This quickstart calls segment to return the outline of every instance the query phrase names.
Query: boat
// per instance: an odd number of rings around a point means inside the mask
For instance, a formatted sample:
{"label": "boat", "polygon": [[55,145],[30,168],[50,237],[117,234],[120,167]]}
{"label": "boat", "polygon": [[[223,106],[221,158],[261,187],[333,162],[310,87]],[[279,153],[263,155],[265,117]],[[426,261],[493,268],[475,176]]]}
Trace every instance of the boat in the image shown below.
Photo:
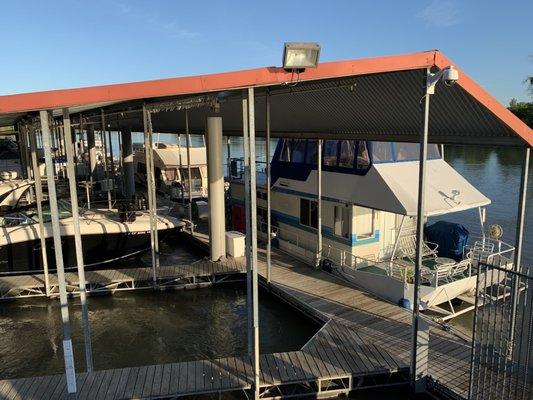
{"label": "boat", "polygon": [[[97,269],[109,263],[138,255],[150,249],[150,225],[149,212],[145,210],[137,211],[124,211],[101,209],[80,210],[79,223],[82,241],[85,266],[88,269]],[[39,223],[36,207],[31,206],[0,216],[0,275],[40,272],[43,270]],[[74,230],[70,203],[64,200],[58,200],[59,219],[65,270],[73,270],[77,267],[74,240]],[[50,210],[48,203],[43,203],[44,230],[46,238],[48,265],[50,270],[55,270],[55,261]],[[170,235],[182,230],[184,223],[170,216],[164,216],[160,213],[157,217],[158,240],[163,240]]]}
{"label": "boat", "polygon": [[[190,161],[191,179],[189,184],[188,166],[187,163],[187,148],[176,144],[159,143],[155,143],[153,151],[155,175],[156,187],[160,192],[169,196],[172,200],[179,201],[183,199],[188,202],[189,196],[189,188],[191,188],[193,199],[206,199],[208,183],[207,180],[207,159],[205,146],[197,147],[190,147]],[[146,185],[146,161],[144,147],[135,147],[134,156],[134,166],[136,182],[141,184]]]}
{"label": "boat", "polygon": [[[280,139],[271,162],[271,209],[272,231],[266,232],[266,182],[264,175],[257,176],[257,192],[258,236],[264,240],[271,240],[273,245],[313,265],[317,265],[389,301],[412,307],[416,250],[416,220],[418,200],[419,144],[345,140],[324,140],[322,151],[322,248],[317,250],[318,207],[317,198],[317,140],[303,139]],[[452,301],[473,299],[479,262],[491,263],[508,268],[512,264],[514,247],[502,241],[500,236],[489,234],[486,222],[486,207],[491,201],[473,186],[444,160],[437,144],[428,144],[425,199],[425,239],[422,245],[423,258],[421,272],[420,298],[423,309],[434,311],[446,320],[458,315]],[[477,209],[480,217],[479,235],[471,234],[462,226],[440,222],[432,232],[438,243],[429,240],[433,219],[443,220],[447,214]],[[244,194],[244,183],[242,179],[232,181],[230,204],[233,229],[245,232]],[[499,276],[481,277],[488,287],[501,281]]]}
{"label": "boat", "polygon": [[32,201],[31,191],[34,184],[34,180],[24,179],[19,179],[15,171],[6,172],[0,172],[0,212],[4,212],[12,210],[22,206],[28,205]]}

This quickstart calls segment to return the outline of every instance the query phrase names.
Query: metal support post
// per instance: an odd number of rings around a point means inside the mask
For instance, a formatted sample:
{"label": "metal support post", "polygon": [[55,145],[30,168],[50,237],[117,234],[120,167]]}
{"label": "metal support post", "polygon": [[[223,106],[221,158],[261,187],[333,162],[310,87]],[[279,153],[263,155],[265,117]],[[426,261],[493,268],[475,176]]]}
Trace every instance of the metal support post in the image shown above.
{"label": "metal support post", "polygon": [[143,106],[144,138],[147,182],[147,190],[149,210],[151,245],[152,264],[153,276],[153,286],[156,287],[157,283],[157,275],[156,271],[159,267],[159,247],[157,231],[156,200],[155,181],[153,159],[152,132],[151,121],[151,116],[144,105]]}
{"label": "metal support post", "polygon": [[227,157],[227,162],[226,160],[227,166],[227,176],[228,182],[231,182],[231,143],[230,136],[226,136]]}
{"label": "metal support post", "polygon": [[132,137],[131,128],[123,128],[121,132],[122,140],[121,149],[122,147],[123,171],[123,176],[125,197],[129,200],[131,200],[135,193],[135,184],[134,163],[133,156]]}
{"label": "metal support post", "polygon": [[101,111],[101,139],[103,147],[103,162],[105,174],[106,183],[106,187],[108,202],[108,209],[112,208],[111,192],[109,188],[109,172],[107,164],[107,146],[105,122],[105,116],[103,108]]}
{"label": "metal support post", "polygon": [[38,220],[41,251],[41,256],[44,273],[45,283],[45,292],[47,297],[50,296],[50,286],[48,266],[48,261],[46,243],[46,235],[44,227],[44,220],[42,206],[44,200],[43,195],[42,182],[42,178],[37,157],[36,132],[34,128],[29,128],[29,138],[31,159],[35,186],[37,213]]}
{"label": "metal support post", "polygon": [[[181,180],[181,202],[183,206],[184,204],[184,190],[185,190],[183,177],[182,176],[183,168],[182,159],[181,136],[178,132],[178,148],[179,168],[179,172]],[[190,179],[188,185],[188,189],[190,192],[191,188],[191,184]]]}
{"label": "metal support post", "polygon": [[317,269],[320,265],[322,254],[322,150],[323,140],[319,139],[317,142],[317,243],[316,265]]}
{"label": "metal support post", "polygon": [[270,153],[270,133],[271,128],[270,123],[270,98],[269,93],[267,90],[265,102],[266,106],[266,136],[265,140],[266,152],[266,167],[267,205],[267,244],[266,251],[267,273],[267,283],[270,284],[271,280],[271,235],[272,231],[271,226],[271,176]]}
{"label": "metal support post", "polygon": [[192,236],[194,233],[194,226],[192,213],[192,209],[193,201],[192,203],[191,176],[191,158],[190,154],[191,140],[189,126],[188,112],[189,111],[185,110],[185,120],[187,152],[187,167],[188,173],[189,189],[188,193],[189,201],[188,214],[189,212],[190,230]]}
{"label": "metal support post", "polygon": [[[418,200],[416,228],[416,245],[414,279],[413,307],[412,328],[412,345],[410,379],[412,388],[417,392],[425,391],[425,379],[427,368],[427,352],[424,352],[424,348],[423,344],[425,333],[422,329],[420,313],[419,295],[420,283],[420,274],[422,262],[423,238],[423,232],[425,212],[425,193],[427,146],[428,139],[429,121],[430,94],[428,93],[426,85],[424,85],[423,110],[423,116],[422,131],[420,137],[420,145],[418,195]],[[429,67],[426,72],[426,78],[430,73]]]}
{"label": "metal support post", "polygon": [[67,390],[69,394],[77,393],[76,378],[71,336],[67,295],[64,268],[58,208],[55,183],[54,178],[54,166],[52,161],[51,148],[51,135],[49,123],[49,115],[47,111],[40,111],[40,119],[43,141],[46,170],[51,217],[54,247],[58,281],[61,310],[63,329],[63,345],[65,369],[67,385]]}
{"label": "metal support post", "polygon": [[76,183],[75,156],[72,140],[69,110],[65,107],[63,110],[63,122],[65,143],[67,174],[69,181],[69,185],[73,222],[75,245],[77,267],[79,284],[80,299],[82,310],[82,324],[84,336],[86,365],[87,371],[89,372],[93,371],[93,366],[92,349],[88,309],[86,290],[86,283],[84,265],[83,249],[79,221],[78,199]]}
{"label": "metal support post", "polygon": [[250,195],[251,191],[250,184],[250,164],[249,147],[248,130],[249,126],[248,121],[248,99],[243,95],[242,103],[243,121],[243,147],[244,169],[244,177],[245,195],[244,199],[245,217],[245,249],[247,276],[247,297],[246,301],[247,307],[247,332],[248,356],[253,356],[253,325],[252,321],[253,317],[252,312],[252,270],[251,247],[251,241],[250,234],[251,230],[250,215]]}
{"label": "metal support post", "polygon": [[251,216],[251,230],[250,234],[251,238],[252,266],[251,264],[252,274],[252,296],[253,318],[253,359],[254,381],[254,399],[259,400],[260,371],[259,368],[259,340],[258,281],[257,244],[257,229],[256,190],[256,164],[255,141],[255,111],[254,88],[248,88],[249,135],[250,176],[250,191],[251,195],[249,199],[251,208],[250,212]]}
{"label": "metal support post", "polygon": [[88,151],[89,161],[90,179],[91,183],[92,183],[98,180],[97,171],[97,157],[96,153],[95,134],[94,125],[91,124],[87,126],[87,139]]}
{"label": "metal support post", "polygon": [[207,139],[208,183],[209,203],[208,201],[209,213],[209,231],[210,255],[211,261],[217,261],[226,255],[225,247],[225,206],[224,179],[222,149],[222,117],[207,117]]}
{"label": "metal support post", "polygon": [[[521,176],[520,185],[519,200],[517,218],[513,267],[514,271],[520,273],[524,273],[521,264],[521,260],[523,236],[526,208],[528,176],[529,170],[530,148],[526,147],[523,155]],[[519,294],[519,280],[517,275],[513,273],[513,277],[511,285],[511,315],[509,332],[510,352],[514,346],[517,305]]]}

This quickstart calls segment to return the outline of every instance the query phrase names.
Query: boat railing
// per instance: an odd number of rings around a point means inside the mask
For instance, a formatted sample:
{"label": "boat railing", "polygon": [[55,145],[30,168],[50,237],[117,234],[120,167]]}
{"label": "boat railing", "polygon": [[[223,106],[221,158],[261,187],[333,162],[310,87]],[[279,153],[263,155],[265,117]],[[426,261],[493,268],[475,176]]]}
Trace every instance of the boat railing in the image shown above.
{"label": "boat railing", "polygon": [[[234,158],[230,158],[230,164],[229,168],[230,174],[232,179],[243,179],[245,170],[244,159],[243,157],[238,157]],[[266,173],[267,162],[262,160],[256,160],[256,173],[260,173],[262,174]]]}

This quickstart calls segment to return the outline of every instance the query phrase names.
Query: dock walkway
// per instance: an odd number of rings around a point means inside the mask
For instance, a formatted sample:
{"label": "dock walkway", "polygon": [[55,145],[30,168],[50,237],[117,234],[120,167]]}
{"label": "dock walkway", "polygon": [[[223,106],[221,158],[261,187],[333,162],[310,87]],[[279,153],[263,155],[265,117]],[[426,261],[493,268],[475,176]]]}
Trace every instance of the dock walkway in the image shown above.
{"label": "dock walkway", "polygon": [[[326,272],[314,269],[284,253],[272,251],[272,272],[270,285],[266,283],[266,259],[264,250],[259,249],[258,270],[262,284],[286,302],[325,324],[300,351],[260,355],[261,391],[263,398],[305,394],[321,397],[327,397],[364,387],[388,384],[405,384],[410,360],[411,338],[411,313]],[[206,360],[81,373],[77,375],[79,399],[120,399],[133,398],[142,399],[169,398],[186,395],[250,390],[253,379],[251,362],[248,357],[230,357],[216,360]],[[470,347],[467,342],[435,323],[430,323],[427,373],[440,389],[458,397],[466,398],[468,392]],[[0,381],[0,397],[7,399],[66,399],[65,375],[48,376]],[[233,261],[232,269],[243,271],[245,266],[242,260]],[[220,268],[230,268],[223,262]]]}

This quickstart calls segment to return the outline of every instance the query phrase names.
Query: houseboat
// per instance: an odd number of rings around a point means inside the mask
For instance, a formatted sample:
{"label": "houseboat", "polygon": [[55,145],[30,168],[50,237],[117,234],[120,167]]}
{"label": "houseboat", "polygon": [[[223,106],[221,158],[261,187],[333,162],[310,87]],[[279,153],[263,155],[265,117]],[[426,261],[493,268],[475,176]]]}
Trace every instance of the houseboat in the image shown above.
{"label": "houseboat", "polygon": [[[314,265],[318,265],[380,296],[396,303],[412,304],[416,242],[416,224],[419,171],[419,144],[345,140],[324,140],[322,150],[322,182],[321,215],[322,249],[317,249],[318,208],[317,195],[317,140],[283,139],[278,142],[271,164],[271,210],[272,232],[266,233],[266,187],[263,175],[257,178],[257,205],[259,237],[265,239],[269,237],[274,245]],[[420,293],[423,308],[435,311],[449,318],[456,315],[452,301],[457,298],[467,300],[476,287],[477,266],[480,261],[509,266],[513,257],[513,247],[501,241],[496,228],[489,235],[485,219],[485,208],[491,201],[444,161],[437,144],[428,144],[427,185],[425,196],[425,231]],[[233,180],[231,188],[230,204],[234,229],[244,231],[245,224],[243,180]],[[472,235],[463,226],[443,221],[446,214],[467,211],[478,213],[480,218],[479,236]],[[499,279],[491,277],[490,285]],[[436,216],[440,221],[432,223]]]}
{"label": "houseboat", "polygon": [[[183,198],[186,202],[189,198],[189,188],[192,190],[192,199],[203,199],[207,198],[207,189],[208,185],[207,176],[207,159],[205,146],[197,147],[190,147],[190,183],[189,179],[187,147],[175,144],[159,143],[155,143],[153,151],[154,159],[155,178],[157,190],[169,196],[172,200],[179,201]],[[134,155],[134,164],[136,181],[141,184],[146,184],[146,161],[144,147],[140,146],[135,148]]]}

